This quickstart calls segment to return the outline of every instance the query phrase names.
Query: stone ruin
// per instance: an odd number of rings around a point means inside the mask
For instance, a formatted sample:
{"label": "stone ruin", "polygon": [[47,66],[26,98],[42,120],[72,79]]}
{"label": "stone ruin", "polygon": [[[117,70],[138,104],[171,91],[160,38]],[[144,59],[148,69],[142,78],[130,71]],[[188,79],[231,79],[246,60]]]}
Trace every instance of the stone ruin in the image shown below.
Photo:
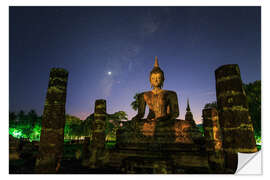
{"label": "stone ruin", "polygon": [[[218,108],[202,109],[204,135],[199,130],[194,121],[188,100],[186,111],[185,119],[176,119],[179,114],[177,94],[173,91],[163,90],[164,74],[160,68],[156,57],[154,69],[150,72],[150,80],[153,90],[141,93],[139,96],[139,103],[138,114],[130,121],[124,123],[123,127],[119,128],[117,132],[117,136],[116,147],[109,151],[105,148],[106,101],[101,99],[95,102],[94,124],[93,135],[91,143],[89,138],[85,138],[82,165],[92,169],[96,168],[109,167],[122,171],[124,173],[176,174],[217,173],[233,173],[236,171],[238,159],[237,152],[253,153],[257,151],[253,128],[248,110],[247,101],[242,85],[239,67],[236,65],[226,65],[222,66],[215,71],[216,79],[216,91]],[[44,116],[42,120],[42,133],[39,148],[40,156],[36,162],[36,166],[37,172],[46,173],[56,173],[61,163],[61,156],[63,149],[63,130],[65,122],[65,106],[67,78],[68,75],[66,71],[61,69],[52,69],[50,79],[44,111]],[[143,119],[146,105],[149,107],[149,113],[146,119]]]}
{"label": "stone ruin", "polygon": [[36,173],[55,173],[60,169],[61,159],[63,151],[64,139],[65,115],[66,94],[68,74],[66,70],[59,68],[52,68],[50,74],[49,82],[44,109],[42,120],[42,124],[40,140],[39,147],[39,155],[36,160]]}
{"label": "stone ruin", "polygon": [[106,124],[106,114],[107,116],[106,109],[106,101],[102,99],[98,99],[100,100],[96,100],[95,105],[94,118],[92,138],[91,144],[88,146],[91,151],[90,150],[90,155],[86,162],[86,165],[91,168],[97,168],[102,167],[104,163],[103,159],[105,158],[105,151],[106,153],[105,144],[105,140],[106,136],[105,132]]}
{"label": "stone ruin", "polygon": [[[121,170],[126,173],[208,173],[233,173],[236,171],[238,159],[237,153],[240,152],[252,153],[257,151],[253,128],[250,117],[248,113],[246,97],[243,88],[239,69],[237,65],[226,65],[219,68],[216,71],[217,98],[218,108],[203,109],[203,121],[204,137],[195,124],[188,100],[184,121],[180,119],[174,119],[179,115],[177,94],[175,92],[161,89],[164,79],[163,71],[159,67],[156,57],[154,68],[150,74],[150,81],[156,91],[152,91],[144,92],[139,95],[139,104],[138,113],[132,120],[125,123],[117,132],[117,137],[116,148],[105,158],[100,157],[100,159],[107,159],[107,165]],[[153,73],[160,73],[159,83],[151,82],[151,77]],[[149,105],[149,113],[146,119],[141,119],[144,115],[146,105]],[[106,162],[102,165],[106,166]]]}
{"label": "stone ruin", "polygon": [[256,142],[254,134],[254,131],[250,115],[249,116],[248,105],[246,95],[244,91],[240,74],[240,70],[237,64],[231,64],[229,65],[224,65],[215,70],[216,84],[216,91],[218,110],[219,122],[223,137],[222,139],[224,155],[225,165],[225,171],[231,173],[235,172],[237,168],[237,152],[246,153],[252,153],[257,152]]}

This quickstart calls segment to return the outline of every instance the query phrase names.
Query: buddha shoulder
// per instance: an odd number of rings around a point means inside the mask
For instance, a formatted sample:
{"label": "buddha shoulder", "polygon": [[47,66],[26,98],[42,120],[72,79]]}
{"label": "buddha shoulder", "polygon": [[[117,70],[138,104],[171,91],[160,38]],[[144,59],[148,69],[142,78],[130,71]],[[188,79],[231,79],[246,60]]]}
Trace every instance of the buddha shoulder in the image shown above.
{"label": "buddha shoulder", "polygon": [[152,91],[145,91],[147,92],[143,92],[142,95],[144,98],[148,98],[152,96],[153,92],[152,94]]}
{"label": "buddha shoulder", "polygon": [[[163,90],[158,93],[157,94],[161,95],[176,96],[177,96],[176,92],[175,91],[167,90]],[[147,92],[143,92],[142,95],[144,98],[145,98],[149,97],[148,98],[153,96],[154,95],[156,94],[151,91],[145,91]]]}

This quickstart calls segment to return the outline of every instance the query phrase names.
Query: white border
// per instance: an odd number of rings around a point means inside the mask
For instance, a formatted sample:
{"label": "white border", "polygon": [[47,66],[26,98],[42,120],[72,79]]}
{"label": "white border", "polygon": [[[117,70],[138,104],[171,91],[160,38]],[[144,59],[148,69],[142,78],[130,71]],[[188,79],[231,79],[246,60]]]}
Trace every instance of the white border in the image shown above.
{"label": "white border", "polygon": [[[8,89],[8,75],[9,71],[8,64],[8,43],[9,39],[8,34],[8,6],[262,6],[262,81],[262,117],[263,139],[263,149],[269,149],[267,144],[269,123],[269,114],[266,113],[270,106],[269,101],[269,95],[270,91],[268,79],[269,75],[269,63],[270,59],[269,54],[269,35],[270,31],[269,24],[270,15],[269,2],[268,0],[177,0],[179,1],[171,0],[137,0],[133,2],[130,0],[75,0],[1,0],[0,12],[1,26],[1,31],[0,35],[1,43],[1,59],[0,63],[1,71],[1,91],[0,95],[1,103],[1,113],[2,117],[1,126],[1,131],[2,142],[8,143],[7,134],[8,128],[8,104],[9,100]],[[4,176],[8,178],[28,178],[32,179],[41,178],[41,179],[56,178],[56,176],[46,176],[40,175],[37,177],[34,175],[31,176],[27,175],[22,176],[12,175],[8,175],[8,163],[6,163],[8,151],[7,146],[1,146],[1,158],[2,162],[0,168],[1,172],[1,176]],[[109,175],[104,177],[96,175],[81,175],[80,178],[93,178],[97,179],[102,178],[117,179],[126,178],[130,179],[147,178],[147,176],[138,175],[128,176]],[[165,176],[165,178],[189,178],[193,179],[203,178],[203,176],[208,179],[225,178],[237,178],[234,176],[218,176],[218,177],[211,175],[195,175],[187,177],[182,175],[171,175],[169,176]],[[268,167],[264,162],[270,159],[268,153],[263,153],[263,167]],[[260,178],[263,176],[243,176],[242,179],[255,178]],[[73,179],[75,176],[65,176],[64,179]],[[265,178],[269,171],[264,169],[263,173]],[[154,176],[155,179],[164,178],[164,176]]]}

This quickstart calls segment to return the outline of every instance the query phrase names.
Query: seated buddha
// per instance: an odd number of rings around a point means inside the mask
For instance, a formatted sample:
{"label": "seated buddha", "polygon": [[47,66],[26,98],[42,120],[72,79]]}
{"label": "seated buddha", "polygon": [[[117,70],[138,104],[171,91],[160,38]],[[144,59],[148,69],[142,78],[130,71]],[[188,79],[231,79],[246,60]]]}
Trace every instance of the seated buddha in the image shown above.
{"label": "seated buddha", "polygon": [[[162,89],[165,78],[164,77],[164,73],[159,66],[157,57],[155,57],[155,62],[154,67],[150,73],[150,82],[152,90],[150,91],[144,92],[139,95],[139,103],[138,112],[136,116],[132,118],[133,123],[137,125],[136,129],[140,129],[142,133],[146,136],[154,136],[158,130],[158,129],[162,128],[163,132],[167,127],[168,131],[173,131],[169,129],[173,126],[175,120],[179,115],[178,100],[176,92]],[[141,119],[144,118],[146,105],[149,107],[149,113],[146,120]],[[138,123],[141,127],[138,127]]]}
{"label": "seated buddha", "polygon": [[[165,78],[164,77],[164,73],[159,66],[157,57],[155,57],[155,63],[149,78],[152,90],[140,93],[138,100],[138,111],[137,116],[133,117],[131,121],[127,121],[122,127],[118,129],[117,134],[117,146],[121,148],[143,148],[147,146],[151,146],[151,149],[153,144],[165,145],[167,149],[167,144],[172,144],[177,143],[182,144],[180,143],[190,144],[194,143],[197,139],[201,139],[202,136],[195,124],[193,117],[188,104],[186,120],[176,119],[179,115],[178,99],[176,92],[162,89]],[[149,108],[149,113],[146,119],[143,118],[145,114],[146,104]],[[138,144],[143,144],[142,146],[138,146]]]}

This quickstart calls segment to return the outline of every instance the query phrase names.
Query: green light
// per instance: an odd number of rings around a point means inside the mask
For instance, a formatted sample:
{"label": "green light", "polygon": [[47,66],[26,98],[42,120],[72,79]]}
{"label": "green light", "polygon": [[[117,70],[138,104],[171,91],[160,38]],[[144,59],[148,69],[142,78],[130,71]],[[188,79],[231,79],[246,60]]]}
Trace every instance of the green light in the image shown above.
{"label": "green light", "polygon": [[23,135],[21,131],[22,130],[19,130],[14,128],[10,128],[9,130],[9,134],[13,135],[12,136],[17,138],[21,138]]}
{"label": "green light", "polygon": [[259,136],[255,136],[256,142],[257,145],[261,145],[261,137]]}
{"label": "green light", "polygon": [[21,132],[13,132],[13,135],[17,137],[22,135]]}

